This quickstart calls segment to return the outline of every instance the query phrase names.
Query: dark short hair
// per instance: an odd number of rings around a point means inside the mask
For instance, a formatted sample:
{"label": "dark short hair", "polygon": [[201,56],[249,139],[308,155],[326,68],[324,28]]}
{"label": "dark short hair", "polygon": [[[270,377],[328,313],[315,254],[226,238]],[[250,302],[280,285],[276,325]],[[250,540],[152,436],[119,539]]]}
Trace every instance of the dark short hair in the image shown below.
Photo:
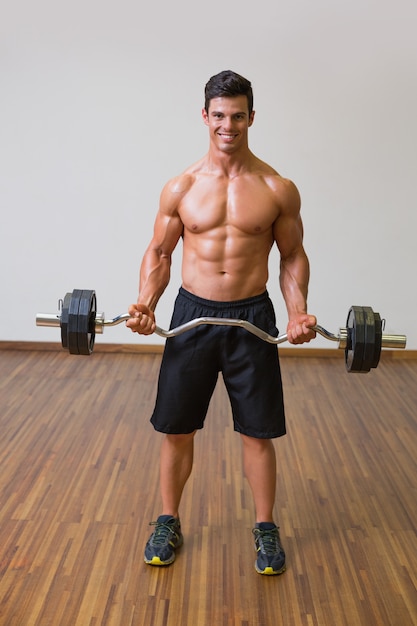
{"label": "dark short hair", "polygon": [[205,109],[207,113],[211,99],[218,97],[233,97],[243,95],[247,97],[248,102],[249,116],[252,112],[253,108],[253,94],[251,82],[242,76],[230,70],[225,70],[211,77],[205,87]]}

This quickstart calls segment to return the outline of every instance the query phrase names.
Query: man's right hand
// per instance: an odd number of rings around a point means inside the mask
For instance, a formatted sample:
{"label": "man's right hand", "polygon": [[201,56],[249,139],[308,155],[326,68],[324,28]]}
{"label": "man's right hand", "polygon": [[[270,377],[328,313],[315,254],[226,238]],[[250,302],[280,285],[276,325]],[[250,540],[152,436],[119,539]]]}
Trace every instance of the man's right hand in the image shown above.
{"label": "man's right hand", "polygon": [[146,335],[152,334],[155,330],[156,325],[154,312],[145,305],[141,304],[133,304],[129,306],[128,311],[131,318],[126,321],[126,326],[130,328],[132,332],[135,332]]}

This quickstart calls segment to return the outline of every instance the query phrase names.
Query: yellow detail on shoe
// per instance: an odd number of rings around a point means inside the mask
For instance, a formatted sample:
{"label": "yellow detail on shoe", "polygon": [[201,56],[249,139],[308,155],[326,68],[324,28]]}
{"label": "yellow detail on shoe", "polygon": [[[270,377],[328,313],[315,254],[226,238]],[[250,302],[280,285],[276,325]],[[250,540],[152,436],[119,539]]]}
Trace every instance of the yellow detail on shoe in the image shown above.
{"label": "yellow detail on shoe", "polygon": [[161,561],[160,557],[156,556],[154,556],[151,561],[147,561],[148,564],[155,565],[164,565],[166,564],[162,561]]}
{"label": "yellow detail on shoe", "polygon": [[264,575],[270,575],[268,576],[274,575],[278,575],[284,573],[286,569],[286,565],[284,565],[281,569],[277,571],[273,569],[273,568],[269,566],[264,569],[265,570],[260,570],[257,565],[258,564],[255,564],[255,568],[258,573]]}

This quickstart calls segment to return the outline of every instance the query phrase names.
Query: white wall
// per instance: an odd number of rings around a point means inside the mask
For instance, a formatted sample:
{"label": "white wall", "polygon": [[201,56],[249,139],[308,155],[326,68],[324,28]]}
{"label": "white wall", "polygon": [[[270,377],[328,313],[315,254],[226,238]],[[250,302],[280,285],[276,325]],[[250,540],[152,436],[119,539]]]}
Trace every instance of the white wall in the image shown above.
{"label": "white wall", "polygon": [[[387,319],[386,332],[408,334],[408,347],[417,350],[415,270],[417,266],[415,181],[417,169],[417,40],[415,36],[417,9],[414,0],[353,0],[349,2],[294,0],[290,3],[273,0],[215,2],[203,5],[190,0],[146,4],[131,0],[70,2],[17,0],[4,9],[1,23],[0,172],[1,232],[0,236],[1,274],[0,340],[58,341],[59,331],[35,327],[36,312],[56,312],[58,299],[74,288],[95,288],[100,309],[113,318],[136,299],[138,267],[149,238],[162,184],[206,153],[207,131],[200,118],[205,81],[220,70],[233,69],[248,77],[254,86],[256,119],[250,133],[252,151],[297,183],[302,195],[306,247],[311,262],[310,309],[331,332],[344,325],[350,304],[370,305]],[[167,327],[179,282],[179,249],[174,258],[172,281],[157,309],[159,325]],[[159,342],[158,337],[138,338],[121,326],[107,329],[97,342]],[[271,256],[270,292],[277,307],[281,329],[285,330],[285,313],[277,285],[278,256]],[[323,338],[314,345],[333,348]]]}

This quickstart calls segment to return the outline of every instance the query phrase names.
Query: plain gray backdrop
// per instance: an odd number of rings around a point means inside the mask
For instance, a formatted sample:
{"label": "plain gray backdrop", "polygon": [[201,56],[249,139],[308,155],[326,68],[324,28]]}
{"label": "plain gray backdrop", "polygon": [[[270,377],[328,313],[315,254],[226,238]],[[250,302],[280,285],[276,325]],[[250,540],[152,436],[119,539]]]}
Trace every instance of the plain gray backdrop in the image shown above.
{"label": "plain gray backdrop", "polygon": [[[112,317],[127,310],[128,303],[136,300],[139,262],[150,239],[162,185],[206,153],[209,135],[201,119],[204,86],[210,75],[231,68],[253,81],[256,117],[249,134],[251,150],[297,184],[301,194],[306,248],[311,264],[309,308],[332,333],[345,324],[350,305],[370,305],[386,319],[386,332],[408,334],[408,348],[417,349],[416,312],[417,225],[415,191],[417,164],[417,39],[415,35],[417,5],[411,0],[291,1],[263,0],[253,3],[231,0],[200,5],[190,0],[141,4],[132,0],[100,1],[17,0],[2,7],[0,55],[1,88],[0,107],[1,304],[0,315],[0,341],[59,341],[59,330],[35,327],[36,312],[56,312],[58,299],[75,288],[96,289],[99,309]],[[156,311],[159,325],[167,328],[180,280],[181,243],[174,255],[171,282]],[[286,314],[278,285],[279,258],[275,250],[271,256],[269,290],[276,307],[281,332],[285,332]],[[139,338],[122,326],[107,329],[97,342],[160,343],[159,337]],[[319,337],[313,346],[334,347]]]}

